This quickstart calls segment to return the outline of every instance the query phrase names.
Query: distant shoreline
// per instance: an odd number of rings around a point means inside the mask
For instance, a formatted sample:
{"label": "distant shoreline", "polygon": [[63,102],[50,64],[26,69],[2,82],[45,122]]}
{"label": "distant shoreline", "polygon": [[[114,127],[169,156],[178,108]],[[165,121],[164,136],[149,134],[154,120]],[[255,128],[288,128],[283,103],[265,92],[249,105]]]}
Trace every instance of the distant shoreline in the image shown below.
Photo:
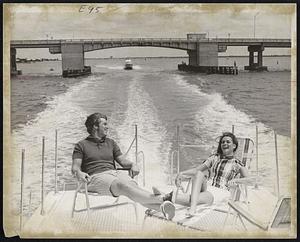
{"label": "distant shoreline", "polygon": [[[124,59],[128,58],[133,59],[144,59],[171,58],[188,58],[188,56],[154,56],[152,57],[102,57],[104,58],[98,57],[85,57],[85,59]],[[53,59],[47,58],[29,59],[25,58],[17,58],[16,63],[27,63],[34,62],[53,61],[61,61],[61,59],[57,58]],[[218,56],[218,58],[231,58],[248,57],[248,55],[230,55],[226,56]],[[263,57],[291,57],[291,55],[263,55]]]}
{"label": "distant shoreline", "polygon": [[[124,59],[128,58],[133,59],[146,59],[163,58],[188,58],[188,56],[158,56],[156,57],[111,57],[102,57],[104,58],[97,57],[93,58],[91,57],[89,58],[85,57],[85,59]],[[228,56],[218,56],[218,58],[237,57],[248,57],[248,55],[232,55]],[[291,55],[263,55],[263,57],[291,57]]]}
{"label": "distant shoreline", "polygon": [[[291,55],[263,55],[263,57],[291,57]],[[218,58],[223,57],[249,57],[249,55],[232,55],[228,56],[218,56]]]}

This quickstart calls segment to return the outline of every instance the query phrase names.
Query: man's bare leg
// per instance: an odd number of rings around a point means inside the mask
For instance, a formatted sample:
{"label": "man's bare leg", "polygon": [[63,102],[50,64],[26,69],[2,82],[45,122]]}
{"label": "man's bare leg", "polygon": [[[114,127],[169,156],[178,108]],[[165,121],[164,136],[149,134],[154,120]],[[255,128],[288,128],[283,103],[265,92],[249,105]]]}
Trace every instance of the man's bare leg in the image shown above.
{"label": "man's bare leg", "polygon": [[171,220],[175,215],[175,208],[174,204],[169,201],[164,201],[162,196],[160,195],[155,195],[141,188],[135,184],[129,183],[125,183],[119,180],[116,180],[112,183],[111,188],[111,192],[115,195],[117,196],[122,195],[126,196],[132,200],[139,203],[148,208],[153,209],[157,211],[161,211],[164,215],[166,218]]}
{"label": "man's bare leg", "polygon": [[163,202],[163,200],[162,196],[157,196],[137,186],[130,183],[124,183],[119,180],[116,180],[112,183],[111,188],[111,192],[116,196],[124,195],[134,201],[139,203],[148,208],[160,211],[160,206]]}

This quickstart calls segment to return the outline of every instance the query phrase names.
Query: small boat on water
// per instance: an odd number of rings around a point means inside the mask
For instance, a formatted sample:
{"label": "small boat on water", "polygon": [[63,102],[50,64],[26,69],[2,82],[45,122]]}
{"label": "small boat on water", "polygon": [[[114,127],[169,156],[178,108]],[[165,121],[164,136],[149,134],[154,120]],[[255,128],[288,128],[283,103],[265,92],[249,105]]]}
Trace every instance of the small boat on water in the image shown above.
{"label": "small boat on water", "polygon": [[124,69],[127,70],[132,70],[133,69],[133,65],[130,59],[126,59],[125,62],[125,64]]}

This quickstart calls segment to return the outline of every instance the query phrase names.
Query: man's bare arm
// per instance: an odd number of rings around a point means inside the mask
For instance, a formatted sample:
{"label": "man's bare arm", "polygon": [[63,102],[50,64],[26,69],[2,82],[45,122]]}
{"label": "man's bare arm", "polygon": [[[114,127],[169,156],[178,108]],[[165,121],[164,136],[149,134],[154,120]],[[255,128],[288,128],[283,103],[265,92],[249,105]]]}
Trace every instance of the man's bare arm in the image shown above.
{"label": "man's bare arm", "polygon": [[125,168],[129,168],[130,170],[129,174],[132,178],[133,177],[139,174],[140,170],[138,166],[134,163],[130,161],[127,159],[126,159],[125,155],[122,155],[118,157],[117,156],[116,160],[121,166]]}
{"label": "man's bare arm", "polygon": [[82,159],[75,158],[74,160],[73,158],[72,165],[72,169],[71,167],[72,174],[74,174],[77,178],[80,181],[89,182],[90,180],[90,176],[86,173],[81,171],[81,169]]}
{"label": "man's bare arm", "polygon": [[122,167],[127,168],[131,168],[134,163],[130,161],[127,159],[126,159],[125,155],[121,155],[117,157],[116,160]]}
{"label": "man's bare arm", "polygon": [[195,175],[199,170],[203,172],[204,171],[208,169],[208,167],[203,163],[194,168],[186,170],[182,172],[180,172],[182,175],[191,176]]}

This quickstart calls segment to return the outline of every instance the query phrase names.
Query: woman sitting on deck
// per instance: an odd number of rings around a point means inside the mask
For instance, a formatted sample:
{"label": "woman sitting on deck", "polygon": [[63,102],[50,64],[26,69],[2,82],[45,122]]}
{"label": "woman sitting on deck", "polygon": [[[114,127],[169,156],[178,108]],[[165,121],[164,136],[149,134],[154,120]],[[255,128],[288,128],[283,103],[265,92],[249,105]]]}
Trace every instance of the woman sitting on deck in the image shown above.
{"label": "woman sitting on deck", "polygon": [[[226,201],[230,196],[229,187],[234,184],[232,179],[240,175],[241,178],[248,176],[248,170],[242,165],[241,161],[235,158],[234,154],[238,146],[238,141],[234,134],[227,132],[220,137],[217,152],[204,161],[202,164],[197,167],[179,173],[176,178],[175,181],[176,186],[179,187],[182,180],[192,178],[192,186],[191,195],[187,194],[178,194],[175,198],[172,198],[173,192],[165,194],[165,199],[172,200],[176,203],[186,206],[191,206],[187,214],[192,215],[196,212],[196,206],[200,204],[211,204],[214,202]],[[203,173],[208,170],[210,170],[210,177],[207,182],[207,176]],[[154,192],[157,189],[153,188]]]}

